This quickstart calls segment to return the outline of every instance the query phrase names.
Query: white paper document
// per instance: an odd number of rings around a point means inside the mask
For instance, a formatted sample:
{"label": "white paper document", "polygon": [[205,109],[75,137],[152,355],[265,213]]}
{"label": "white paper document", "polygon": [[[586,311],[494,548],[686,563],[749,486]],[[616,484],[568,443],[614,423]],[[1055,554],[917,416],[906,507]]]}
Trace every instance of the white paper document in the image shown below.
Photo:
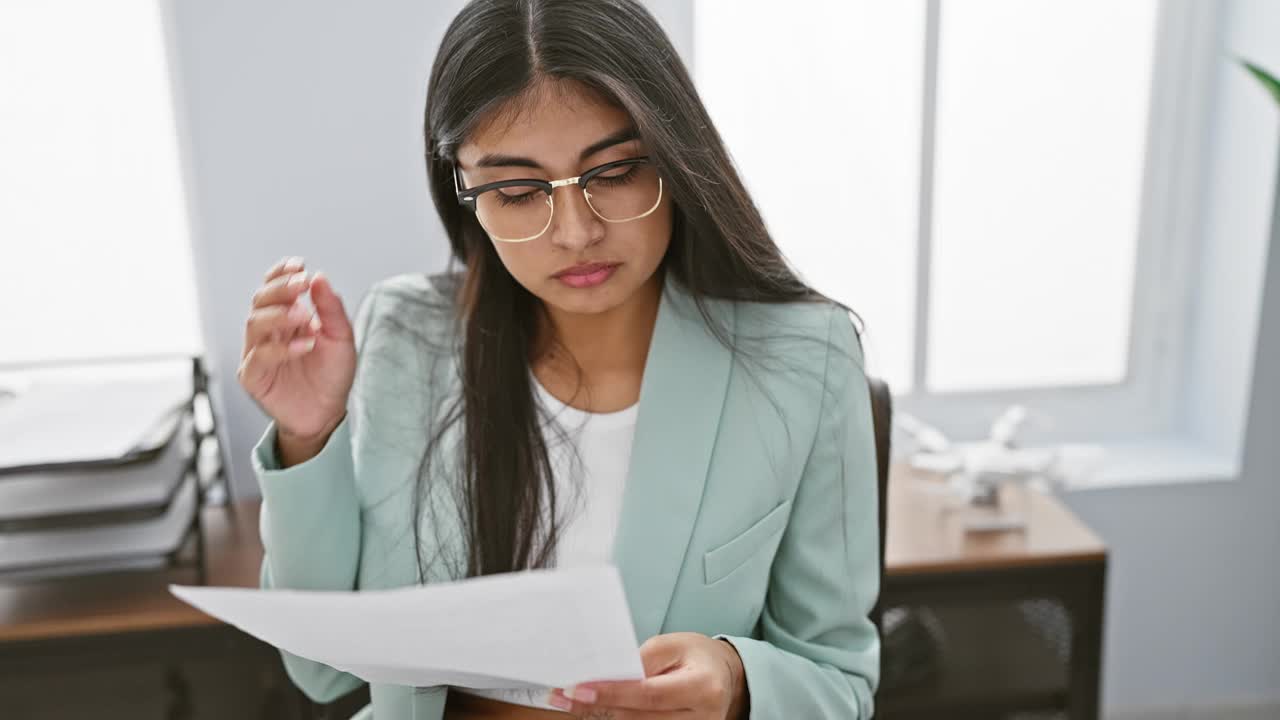
{"label": "white paper document", "polygon": [[567,687],[585,681],[642,679],[644,675],[632,621],[619,573],[614,566],[600,566],[519,572],[422,586],[354,592],[232,588],[170,585],[171,593],[195,607],[281,649],[355,675],[367,681],[415,686],[455,685],[473,688]]}

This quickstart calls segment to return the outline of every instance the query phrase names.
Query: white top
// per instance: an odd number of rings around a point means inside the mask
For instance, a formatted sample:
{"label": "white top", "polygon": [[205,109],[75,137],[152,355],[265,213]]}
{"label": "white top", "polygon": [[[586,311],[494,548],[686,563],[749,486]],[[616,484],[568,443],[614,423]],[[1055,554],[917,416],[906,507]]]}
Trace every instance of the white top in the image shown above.
{"label": "white top", "polygon": [[[554,561],[556,567],[610,563],[621,508],[639,403],[611,413],[590,413],[567,405],[556,398],[530,373],[538,399],[563,430],[565,438],[545,423],[542,428],[552,468],[560,533]],[[549,689],[502,689],[484,690],[454,687],[454,690],[515,704],[558,710],[545,702]],[[575,445],[582,464],[576,467],[572,465]]]}

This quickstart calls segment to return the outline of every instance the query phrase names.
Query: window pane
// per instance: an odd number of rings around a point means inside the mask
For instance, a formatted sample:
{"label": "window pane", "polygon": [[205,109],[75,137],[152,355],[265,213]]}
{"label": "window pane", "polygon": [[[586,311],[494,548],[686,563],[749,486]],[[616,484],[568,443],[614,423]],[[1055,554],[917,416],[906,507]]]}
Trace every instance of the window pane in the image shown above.
{"label": "window pane", "polygon": [[199,341],[191,261],[161,23],[154,0],[7,0],[0,4],[0,154],[0,332],[0,364],[92,356],[194,351]]}
{"label": "window pane", "polygon": [[1156,8],[1156,1],[969,0],[941,5],[937,132],[927,384],[934,390],[1101,383],[1121,381],[1126,371]]}
{"label": "window pane", "polygon": [[914,323],[924,2],[744,3],[739,0],[697,0],[695,11],[695,74],[699,89],[775,239],[794,266],[816,288],[853,307],[866,322],[865,342],[870,371],[886,379],[896,391],[909,390]]}

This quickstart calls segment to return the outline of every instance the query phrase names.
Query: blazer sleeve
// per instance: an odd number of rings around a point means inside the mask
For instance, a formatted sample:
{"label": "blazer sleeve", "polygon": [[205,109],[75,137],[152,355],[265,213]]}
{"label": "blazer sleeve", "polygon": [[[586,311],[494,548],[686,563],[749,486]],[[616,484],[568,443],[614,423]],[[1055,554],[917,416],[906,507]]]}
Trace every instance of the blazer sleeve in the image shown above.
{"label": "blazer sleeve", "polygon": [[[263,496],[258,527],[265,552],[260,571],[260,587],[311,590],[353,590],[356,586],[361,537],[361,519],[352,452],[353,417],[350,409],[317,455],[301,463],[282,469],[276,448],[277,424],[272,419],[251,452],[251,462]],[[287,675],[313,701],[327,703],[363,685],[362,679],[322,663],[306,659],[280,649]],[[361,355],[376,301],[377,284],[360,301],[353,324],[358,359]]]}
{"label": "blazer sleeve", "polygon": [[818,430],[797,490],[790,521],[779,544],[757,633],[761,638],[720,636],[734,644],[743,662],[749,694],[751,720],[809,717],[871,719],[880,670],[880,639],[870,615],[879,592],[878,489],[871,407],[860,342],[847,314],[837,307],[828,329],[829,340]]}

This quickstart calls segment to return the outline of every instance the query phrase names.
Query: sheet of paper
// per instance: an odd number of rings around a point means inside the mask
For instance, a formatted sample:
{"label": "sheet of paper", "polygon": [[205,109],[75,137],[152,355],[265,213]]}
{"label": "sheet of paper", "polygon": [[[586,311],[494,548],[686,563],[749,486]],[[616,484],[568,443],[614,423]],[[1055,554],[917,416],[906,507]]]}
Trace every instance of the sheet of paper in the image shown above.
{"label": "sheet of paper", "polygon": [[614,566],[600,566],[530,571],[403,588],[354,592],[232,588],[170,585],[171,593],[193,606],[279,648],[353,674],[367,681],[417,686],[454,685],[475,688],[566,686],[591,680],[636,679],[644,677],[637,642],[620,575]]}

